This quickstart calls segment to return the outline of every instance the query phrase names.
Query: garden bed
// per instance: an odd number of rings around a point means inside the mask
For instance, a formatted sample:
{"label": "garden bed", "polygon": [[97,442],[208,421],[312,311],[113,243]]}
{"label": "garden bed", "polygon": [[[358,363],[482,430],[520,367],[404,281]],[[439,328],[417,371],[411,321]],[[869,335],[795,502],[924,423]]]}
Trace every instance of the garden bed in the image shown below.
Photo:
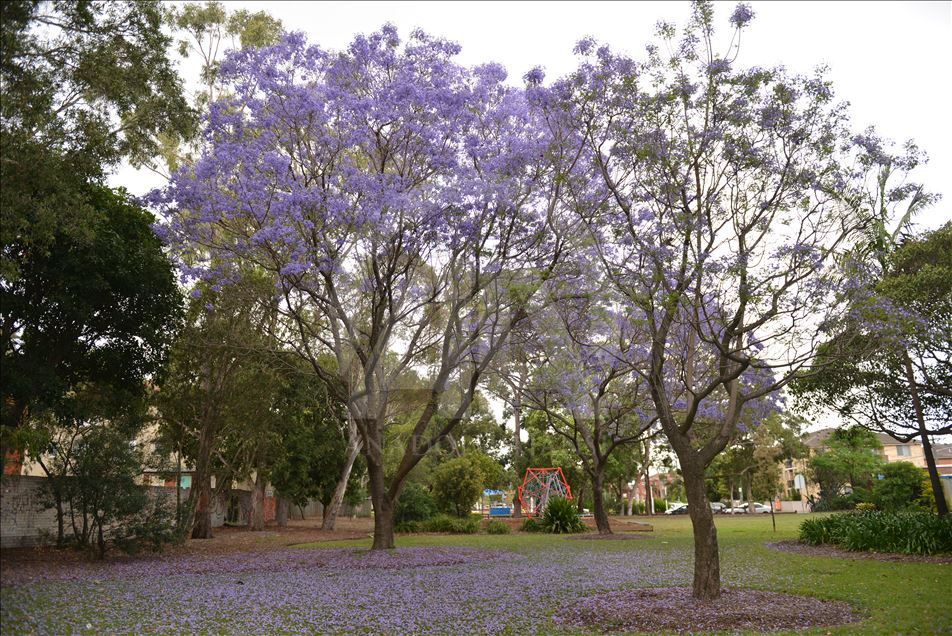
{"label": "garden bed", "polygon": [[861,618],[847,603],[757,590],[725,589],[717,601],[698,601],[692,597],[691,589],[686,587],[662,587],[634,589],[607,593],[581,599],[556,615],[555,621],[566,626],[594,628],[605,632],[634,631],[689,633],[717,631],[751,630],[764,632],[845,624]]}
{"label": "garden bed", "polygon": [[785,540],[774,542],[766,542],[766,546],[775,550],[807,556],[832,557],[850,559],[867,559],[891,562],[906,562],[929,563],[952,564],[952,555],[922,555],[888,552],[860,551],[850,551],[829,544],[815,545],[806,544],[796,540]]}

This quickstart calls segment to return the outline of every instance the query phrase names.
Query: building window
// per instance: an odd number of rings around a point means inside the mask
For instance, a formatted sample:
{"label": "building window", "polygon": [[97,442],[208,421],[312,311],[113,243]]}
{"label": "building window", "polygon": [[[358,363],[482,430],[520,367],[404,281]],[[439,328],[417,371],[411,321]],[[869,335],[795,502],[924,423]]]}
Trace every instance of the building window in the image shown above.
{"label": "building window", "polygon": [[792,459],[786,459],[784,462],[784,467],[789,469],[793,467],[793,463]]}
{"label": "building window", "polygon": [[897,445],[897,456],[911,456],[911,449],[909,445]]}
{"label": "building window", "polygon": [[787,483],[787,488],[792,490],[795,486],[795,484],[794,480],[788,480]]}

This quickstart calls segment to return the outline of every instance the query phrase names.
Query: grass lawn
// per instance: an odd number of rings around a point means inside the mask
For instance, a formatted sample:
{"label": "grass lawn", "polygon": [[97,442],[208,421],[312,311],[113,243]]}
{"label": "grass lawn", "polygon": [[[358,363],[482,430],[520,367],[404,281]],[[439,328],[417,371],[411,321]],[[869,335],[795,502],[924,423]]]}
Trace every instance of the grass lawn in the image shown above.
{"label": "grass lawn", "polygon": [[[50,580],[0,589],[2,634],[43,633],[371,633],[568,633],[550,620],[553,612],[583,596],[631,587],[689,585],[693,551],[688,517],[652,517],[655,530],[647,540],[581,541],[546,535],[399,536],[398,547],[468,547],[513,553],[463,564],[395,569],[360,569],[334,567],[332,555],[342,555],[340,548],[369,546],[369,540],[322,542],[281,550],[198,557],[182,555],[101,569],[66,580]],[[778,516],[775,534],[769,515],[717,518],[724,585],[768,590],[848,601],[866,617],[862,622],[807,632],[841,634],[952,633],[952,566],[932,563],[900,563],[796,555],[765,548],[765,541],[795,538],[800,515]],[[626,530],[619,518],[613,524],[618,533]],[[321,567],[307,567],[311,559]]]}

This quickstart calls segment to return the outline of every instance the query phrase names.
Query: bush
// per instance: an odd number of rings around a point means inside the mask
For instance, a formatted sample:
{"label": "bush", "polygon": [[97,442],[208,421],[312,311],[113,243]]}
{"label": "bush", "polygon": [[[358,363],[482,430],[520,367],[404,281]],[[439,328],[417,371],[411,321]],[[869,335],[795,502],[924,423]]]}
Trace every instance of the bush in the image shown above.
{"label": "bush", "polygon": [[395,523],[395,532],[400,533],[416,533],[423,532],[423,524],[419,521],[412,520],[414,521],[403,521]]}
{"label": "bush", "polygon": [[487,534],[501,535],[510,533],[510,526],[505,522],[498,519],[491,519],[487,522],[486,529]]}
{"label": "bush", "polygon": [[415,522],[424,521],[434,516],[437,510],[436,504],[432,496],[421,484],[411,483],[405,486],[400,495],[394,514],[394,519],[396,526],[409,522]]}
{"label": "bush", "polygon": [[139,553],[145,547],[154,552],[161,552],[166,545],[179,543],[183,537],[176,524],[174,508],[164,497],[159,497],[153,503],[151,507],[147,508],[134,518],[130,519],[116,530],[113,543],[122,551],[134,555]]}
{"label": "bush", "polygon": [[458,534],[476,534],[479,529],[479,519],[472,517],[460,518],[443,514],[439,514],[427,520],[405,520],[395,524],[395,531],[399,533],[417,533],[424,532]]}
{"label": "bush", "polygon": [[837,545],[851,551],[874,551],[924,554],[952,553],[952,517],[941,517],[925,512],[892,513],[881,511],[860,511],[833,515],[823,518],[807,520],[800,524],[799,537],[801,541],[812,545],[825,544]]}
{"label": "bush", "polygon": [[526,532],[541,532],[542,528],[538,521],[533,517],[526,517],[522,524],[519,531]]}
{"label": "bush", "polygon": [[868,511],[877,509],[876,504],[863,502],[856,505],[856,510],[861,511]]}
{"label": "bush", "polygon": [[545,532],[557,534],[576,533],[584,531],[585,527],[578,515],[574,504],[567,499],[560,497],[555,497],[548,500],[543,513],[540,525]]}
{"label": "bush", "polygon": [[437,506],[441,512],[455,515],[460,518],[467,516],[475,503],[479,500],[486,477],[483,471],[481,459],[467,455],[463,455],[444,462],[435,469],[433,476],[433,493]]}
{"label": "bush", "polygon": [[479,520],[469,516],[461,518],[441,514],[421,523],[423,532],[434,532],[456,534],[474,534],[478,532],[479,528]]}
{"label": "bush", "polygon": [[872,494],[872,498],[878,509],[886,511],[899,511],[919,508],[919,500],[923,493],[923,471],[909,462],[893,462],[883,467],[882,472],[883,478],[875,483]]}

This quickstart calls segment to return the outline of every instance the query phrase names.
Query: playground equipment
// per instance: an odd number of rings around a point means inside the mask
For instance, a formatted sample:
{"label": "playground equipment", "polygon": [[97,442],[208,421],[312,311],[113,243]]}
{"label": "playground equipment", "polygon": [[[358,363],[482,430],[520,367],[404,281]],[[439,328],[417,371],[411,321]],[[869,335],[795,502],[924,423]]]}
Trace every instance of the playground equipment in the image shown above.
{"label": "playground equipment", "polygon": [[560,467],[552,468],[527,468],[522,485],[518,489],[518,496],[524,513],[530,516],[540,514],[543,510],[551,497],[561,497],[571,500],[572,496],[570,488]]}

